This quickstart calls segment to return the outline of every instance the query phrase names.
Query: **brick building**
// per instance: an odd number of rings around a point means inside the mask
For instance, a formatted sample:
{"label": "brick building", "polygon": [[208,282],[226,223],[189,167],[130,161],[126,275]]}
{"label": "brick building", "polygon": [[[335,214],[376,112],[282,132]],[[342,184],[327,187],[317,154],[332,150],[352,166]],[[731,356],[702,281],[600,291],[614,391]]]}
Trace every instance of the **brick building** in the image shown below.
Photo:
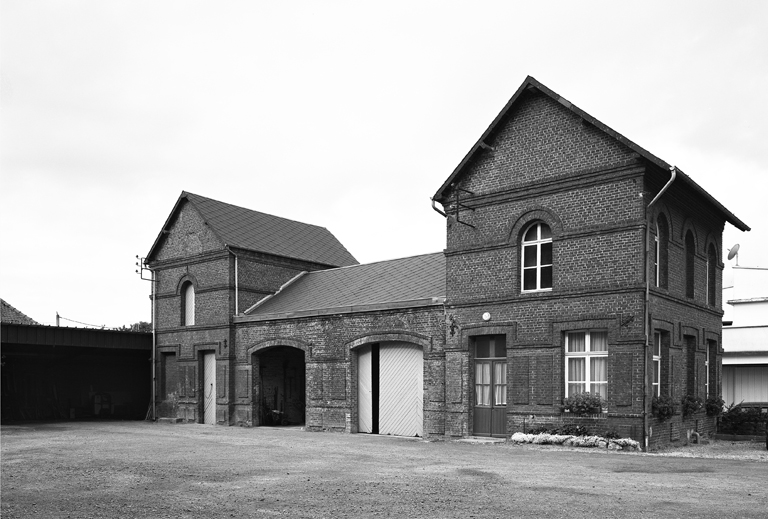
{"label": "brick building", "polygon": [[[190,421],[231,425],[303,423],[310,429],[447,438],[480,435],[505,437],[528,427],[580,421],[597,433],[613,430],[652,446],[678,440],[689,430],[710,433],[715,422],[702,412],[683,418],[680,403],[685,394],[702,398],[720,393],[722,290],[721,236],[726,221],[742,230],[750,229],[685,174],[641,148],[529,76],[433,197],[447,221],[447,247],[443,252],[361,266],[326,229],[277,218],[183,192],[145,261],[156,277],[156,399],[159,415]],[[564,398],[585,391],[602,395],[604,411],[585,418],[560,411]],[[668,396],[678,411],[670,420],[658,420],[651,415],[653,397]]]}

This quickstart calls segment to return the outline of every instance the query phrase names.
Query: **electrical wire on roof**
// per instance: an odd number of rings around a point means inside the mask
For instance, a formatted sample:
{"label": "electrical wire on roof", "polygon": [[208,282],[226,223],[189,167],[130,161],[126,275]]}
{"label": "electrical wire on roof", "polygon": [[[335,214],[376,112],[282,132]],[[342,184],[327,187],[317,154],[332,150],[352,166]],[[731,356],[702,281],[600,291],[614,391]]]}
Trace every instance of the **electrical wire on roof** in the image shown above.
{"label": "electrical wire on roof", "polygon": [[58,319],[65,320],[74,323],[82,325],[96,328],[105,329],[107,325],[94,325],[77,321],[58,315],[57,314]]}

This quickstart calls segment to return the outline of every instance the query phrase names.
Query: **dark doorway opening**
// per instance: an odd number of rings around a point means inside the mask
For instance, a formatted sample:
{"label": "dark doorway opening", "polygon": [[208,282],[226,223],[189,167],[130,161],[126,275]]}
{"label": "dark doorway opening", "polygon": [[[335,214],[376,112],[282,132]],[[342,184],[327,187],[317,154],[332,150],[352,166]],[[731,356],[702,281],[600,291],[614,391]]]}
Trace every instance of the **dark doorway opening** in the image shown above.
{"label": "dark doorway opening", "polygon": [[294,347],[278,346],[264,351],[257,356],[254,363],[258,365],[257,370],[259,391],[254,404],[256,414],[259,418],[259,424],[275,426],[282,425],[304,425],[306,419],[305,415],[306,399],[306,379],[305,356],[303,351]]}

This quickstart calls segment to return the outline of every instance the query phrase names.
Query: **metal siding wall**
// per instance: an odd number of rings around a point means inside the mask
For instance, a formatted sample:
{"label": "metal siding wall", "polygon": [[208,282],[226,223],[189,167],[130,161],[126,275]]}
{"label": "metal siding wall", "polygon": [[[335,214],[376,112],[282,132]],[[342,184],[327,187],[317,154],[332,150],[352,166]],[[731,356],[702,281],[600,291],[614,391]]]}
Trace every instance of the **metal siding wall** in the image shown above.
{"label": "metal siding wall", "polygon": [[358,410],[359,420],[358,427],[359,432],[368,433],[372,432],[372,391],[371,368],[371,345],[366,345],[360,349],[358,357]]}
{"label": "metal siding wall", "polygon": [[742,402],[749,403],[768,402],[768,366],[758,365],[752,366],[734,366],[735,384],[735,396],[734,401],[737,403]]}
{"label": "metal siding wall", "polygon": [[380,424],[379,433],[406,436],[423,436],[423,356],[421,348],[415,345],[402,343],[381,344],[380,357]]}
{"label": "metal siding wall", "polygon": [[216,424],[216,362],[214,353],[206,353],[203,358],[204,362],[204,380],[203,384],[204,400],[204,424]]}

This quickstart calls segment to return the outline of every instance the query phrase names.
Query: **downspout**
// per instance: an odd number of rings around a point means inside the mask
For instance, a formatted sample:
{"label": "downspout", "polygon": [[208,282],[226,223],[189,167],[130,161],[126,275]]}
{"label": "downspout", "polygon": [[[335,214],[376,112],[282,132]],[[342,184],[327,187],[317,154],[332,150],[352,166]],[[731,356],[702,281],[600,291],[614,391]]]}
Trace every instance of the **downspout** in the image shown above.
{"label": "downspout", "polygon": [[675,181],[677,172],[676,166],[670,166],[671,177],[659,192],[646,207],[646,217],[645,252],[644,257],[646,285],[645,290],[644,318],[645,330],[644,361],[644,381],[643,404],[643,430],[644,448],[647,453],[649,444],[649,433],[648,398],[649,378],[650,372],[648,368],[648,363],[650,344],[650,279],[648,266],[648,260],[650,233],[649,210],[660,197],[671,185]]}
{"label": "downspout", "polygon": [[152,312],[151,310],[152,318],[152,420],[157,421],[156,408],[156,346],[157,348],[156,334],[156,274],[154,270],[150,270],[151,276]]}

